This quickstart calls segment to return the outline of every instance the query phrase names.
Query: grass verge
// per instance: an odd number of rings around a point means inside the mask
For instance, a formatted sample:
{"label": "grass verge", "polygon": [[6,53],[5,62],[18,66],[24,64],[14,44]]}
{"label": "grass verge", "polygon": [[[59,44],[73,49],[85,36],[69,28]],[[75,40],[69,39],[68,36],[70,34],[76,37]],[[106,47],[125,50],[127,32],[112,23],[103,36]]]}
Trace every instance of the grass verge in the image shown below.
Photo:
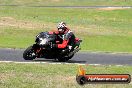
{"label": "grass verge", "polygon": [[[3,88],[45,88],[43,87],[48,88],[82,88],[82,86],[78,85],[76,82],[75,77],[77,73],[78,65],[68,64],[31,64],[25,64],[7,63],[0,63],[0,87]],[[103,74],[111,74],[109,73],[116,74],[132,74],[131,69],[132,71],[132,67],[130,66],[113,66],[115,65],[109,66],[91,66],[87,65],[89,66],[83,66],[83,68],[85,68],[87,72],[87,73],[92,74],[98,73]],[[132,86],[131,82],[130,84],[93,84],[84,85],[83,88],[88,88],[86,87],[92,88],[96,87],[101,88],[120,88],[118,87],[127,88],[131,88]]]}
{"label": "grass verge", "polygon": [[[35,64],[26,64],[8,63],[0,63],[0,87],[3,88],[82,88],[82,86],[81,86],[76,83],[75,77],[77,73],[78,67],[78,65],[72,64]],[[128,74],[132,75],[132,66],[113,66],[115,65],[109,66],[102,66],[104,65],[98,66],[86,65],[82,67],[85,68],[88,74],[97,74],[95,73],[102,74]],[[117,88],[121,87],[122,88],[131,88],[132,84],[131,83],[129,84],[92,84],[84,85],[83,88],[96,88],[94,87],[103,88]]]}
{"label": "grass verge", "polygon": [[92,5],[96,6],[100,6],[98,5],[105,6],[107,5],[112,6],[130,6],[132,5],[132,1],[130,0],[27,0],[29,1],[25,0],[18,0],[20,1],[16,0],[11,0],[13,1],[5,0],[1,0],[0,3],[0,4],[9,5],[13,5],[11,4],[16,5],[32,5],[39,6],[37,5],[50,6],[54,6],[52,5],[57,6],[57,5],[66,6],[86,6],[90,5],[88,6],[94,6]]}

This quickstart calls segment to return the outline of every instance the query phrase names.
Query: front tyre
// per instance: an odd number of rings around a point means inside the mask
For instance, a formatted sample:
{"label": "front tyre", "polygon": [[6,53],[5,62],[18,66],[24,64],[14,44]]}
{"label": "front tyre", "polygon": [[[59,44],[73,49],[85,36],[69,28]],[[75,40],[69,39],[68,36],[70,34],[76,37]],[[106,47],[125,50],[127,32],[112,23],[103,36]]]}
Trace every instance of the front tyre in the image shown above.
{"label": "front tyre", "polygon": [[36,58],[36,55],[34,50],[32,46],[29,47],[25,50],[23,54],[23,58],[26,60],[32,60]]}

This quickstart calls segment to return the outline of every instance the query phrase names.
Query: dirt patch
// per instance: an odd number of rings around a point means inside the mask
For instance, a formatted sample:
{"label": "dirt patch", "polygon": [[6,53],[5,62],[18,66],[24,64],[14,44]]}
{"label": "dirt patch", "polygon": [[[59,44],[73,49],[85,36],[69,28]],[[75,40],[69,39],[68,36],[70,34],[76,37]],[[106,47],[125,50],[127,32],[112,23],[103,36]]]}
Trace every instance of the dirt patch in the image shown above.
{"label": "dirt patch", "polygon": [[110,7],[106,8],[98,8],[98,10],[109,10],[107,11],[115,10],[119,10],[128,9],[128,8],[116,7]]}
{"label": "dirt patch", "polygon": [[6,80],[7,81],[9,78],[14,77],[15,77],[15,74],[13,73],[8,74],[10,73],[0,73],[0,84],[4,84]]}
{"label": "dirt patch", "polygon": [[49,24],[50,26],[54,24],[46,23],[43,24],[39,23],[31,22],[29,21],[17,20],[15,18],[11,17],[1,17],[0,20],[0,26],[4,26],[7,27],[5,26],[9,27],[8,26],[20,28],[26,28],[30,30],[35,29],[49,29]]}

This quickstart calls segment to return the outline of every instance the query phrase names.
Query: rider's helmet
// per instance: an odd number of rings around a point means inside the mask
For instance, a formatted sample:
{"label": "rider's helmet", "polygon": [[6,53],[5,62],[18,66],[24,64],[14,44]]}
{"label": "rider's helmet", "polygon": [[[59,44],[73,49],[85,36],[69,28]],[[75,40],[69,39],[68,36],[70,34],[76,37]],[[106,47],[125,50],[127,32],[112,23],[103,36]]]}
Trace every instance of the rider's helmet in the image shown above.
{"label": "rider's helmet", "polygon": [[60,22],[59,24],[58,22],[57,28],[60,33],[64,33],[66,31],[67,27],[65,22]]}

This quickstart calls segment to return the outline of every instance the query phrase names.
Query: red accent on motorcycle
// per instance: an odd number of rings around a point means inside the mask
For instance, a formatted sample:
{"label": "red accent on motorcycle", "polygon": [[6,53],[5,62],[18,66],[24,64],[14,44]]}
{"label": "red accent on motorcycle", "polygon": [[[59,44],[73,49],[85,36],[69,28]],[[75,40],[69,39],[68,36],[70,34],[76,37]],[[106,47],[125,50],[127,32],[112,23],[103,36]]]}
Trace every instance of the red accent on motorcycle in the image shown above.
{"label": "red accent on motorcycle", "polygon": [[41,51],[41,47],[40,49],[35,52],[38,53]]}
{"label": "red accent on motorcycle", "polygon": [[49,34],[53,34],[53,32],[49,32]]}

